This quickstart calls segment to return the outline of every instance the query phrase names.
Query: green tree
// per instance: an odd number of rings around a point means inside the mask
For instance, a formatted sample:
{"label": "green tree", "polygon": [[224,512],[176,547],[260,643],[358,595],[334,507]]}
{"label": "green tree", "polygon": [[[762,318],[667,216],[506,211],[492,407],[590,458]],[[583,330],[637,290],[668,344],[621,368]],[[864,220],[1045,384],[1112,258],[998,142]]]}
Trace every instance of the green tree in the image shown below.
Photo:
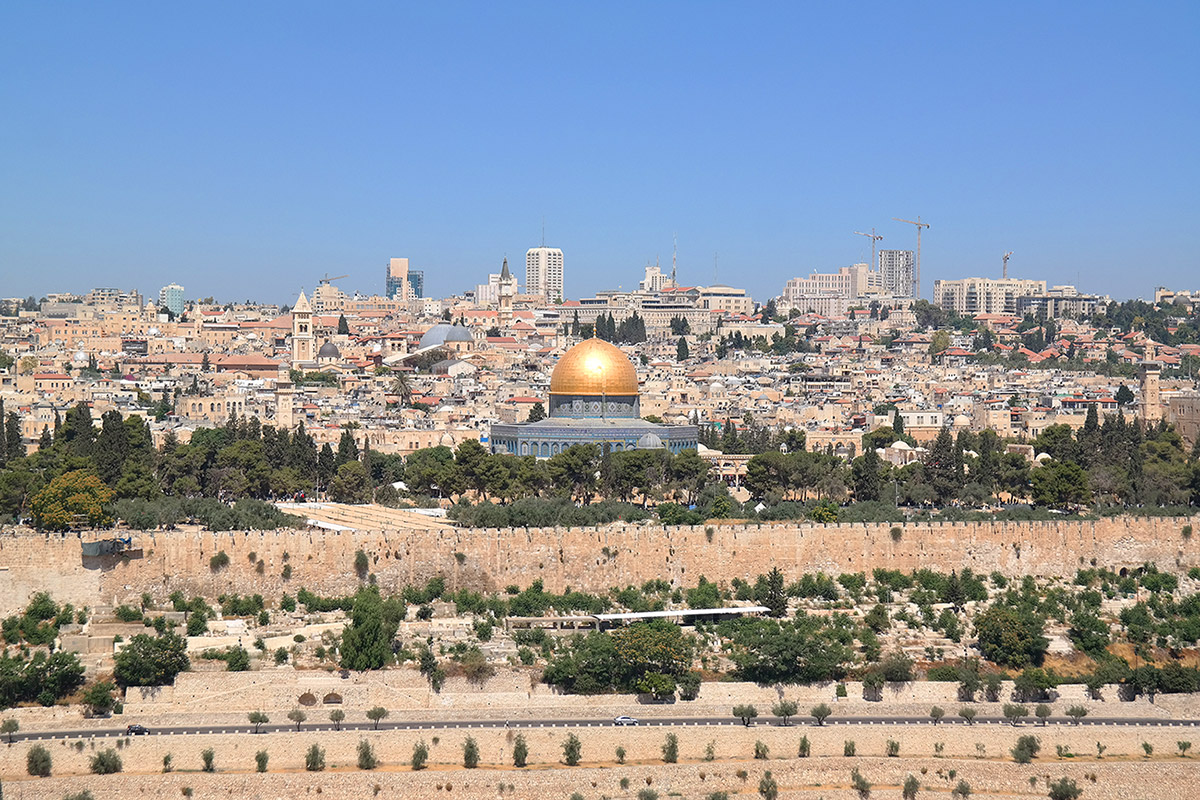
{"label": "green tree", "polygon": [[343,668],[357,670],[370,670],[381,669],[392,661],[391,645],[400,619],[394,615],[386,615],[383,602],[376,587],[370,585],[360,590],[355,597],[350,622],[342,632],[341,663]]}
{"label": "green tree", "polygon": [[0,734],[6,736],[10,745],[13,743],[13,734],[19,730],[19,723],[17,719],[11,718],[6,718],[0,725]]}
{"label": "green tree", "polygon": [[477,767],[479,762],[479,749],[476,740],[469,735],[464,741],[462,745],[463,755],[463,766],[469,769],[473,769]]}
{"label": "green tree", "polygon": [[115,497],[115,493],[104,484],[97,475],[89,470],[81,469],[67,472],[55,478],[43,489],[34,496],[30,505],[35,525],[42,530],[67,530],[78,524],[93,528],[106,527],[112,523],[112,518],[106,507]]}
{"label": "green tree", "polygon": [[760,780],[758,787],[758,793],[765,800],[776,800],[779,792],[777,783],[773,777],[771,771],[767,770]]}
{"label": "green tree", "polygon": [[533,404],[527,417],[527,422],[535,422],[540,421],[546,418],[545,406],[540,401]]}
{"label": "green tree", "polygon": [[826,703],[821,703],[810,709],[810,714],[814,719],[818,726],[823,726],[825,720],[832,714],[832,710]]}
{"label": "green tree", "polygon": [[675,733],[669,733],[662,747],[662,759],[664,763],[676,763],[678,760],[678,738]]}
{"label": "green tree", "polygon": [[757,708],[752,704],[741,704],[733,707],[732,711],[733,715],[741,720],[744,726],[749,727],[750,721],[758,716]]}
{"label": "green tree", "polygon": [[314,742],[307,752],[305,758],[305,770],[311,772],[324,770],[326,765],[325,760],[325,751]]}
{"label": "green tree", "polygon": [[300,729],[301,724],[307,720],[307,716],[305,712],[298,708],[294,708],[288,712],[287,717],[290,721],[295,722],[297,733]]}
{"label": "green tree", "polygon": [[328,489],[330,499],[335,502],[357,504],[370,503],[372,498],[370,479],[365,466],[360,462],[355,460],[344,463],[338,467]]}
{"label": "green tree", "polygon": [[267,750],[261,750],[256,752],[255,758],[256,764],[256,771],[259,773],[263,773],[267,772],[269,757]]}
{"label": "green tree", "polygon": [[335,724],[335,730],[340,730],[340,725],[345,719],[345,712],[341,709],[335,709],[329,712],[329,720]]}
{"label": "green tree", "polygon": [[255,711],[248,714],[248,721],[255,726],[254,733],[260,733],[261,725],[269,723],[269,719],[268,715],[260,711]]}
{"label": "green tree", "polygon": [[677,342],[676,355],[677,353],[677,361],[686,361],[690,356],[688,344],[686,338],[681,336]]}
{"label": "green tree", "polygon": [[766,585],[766,591],[761,601],[764,606],[769,609],[768,615],[777,618],[785,616],[788,609],[788,598],[785,592],[784,577],[778,566],[774,566],[767,575]]}
{"label": "green tree", "polygon": [[572,732],[562,744],[564,756],[564,763],[569,766],[576,766],[579,764],[581,755],[581,743],[578,737]]}
{"label": "green tree", "polygon": [[428,746],[423,740],[416,743],[414,746],[411,758],[411,766],[414,771],[419,771],[425,768],[428,757]]}
{"label": "green tree", "polygon": [[976,617],[975,626],[980,649],[985,658],[999,665],[1021,668],[1031,664],[1040,664],[1048,647],[1048,641],[1043,634],[1044,621],[1028,609],[1017,609],[996,604]]}
{"label": "green tree", "polygon": [[147,634],[136,634],[115,657],[114,677],[120,686],[158,686],[172,684],[177,674],[188,669],[190,665],[186,640],[173,632],[154,637]]}
{"label": "green tree", "polygon": [[89,766],[92,773],[100,775],[117,773],[122,771],[122,761],[116,750],[110,748],[98,752],[91,757]]}
{"label": "green tree", "polygon": [[116,686],[110,681],[98,681],[86,689],[81,698],[84,705],[88,707],[90,714],[94,716],[100,716],[105,715],[112,710],[115,704],[114,691]]}
{"label": "green tree", "polygon": [[383,707],[377,706],[368,710],[367,715],[368,719],[372,721],[375,729],[378,729],[379,722],[389,716],[389,711]]}
{"label": "green tree", "polygon": [[526,767],[528,754],[528,747],[524,734],[518,734],[514,741],[512,754],[514,766],[520,768]]}
{"label": "green tree", "polygon": [[360,770],[373,770],[379,765],[373,749],[369,741],[365,738],[360,740],[357,749],[357,765]]}
{"label": "green tree", "polygon": [[50,777],[52,772],[52,757],[49,751],[42,744],[36,744],[27,753],[27,772],[30,776],[39,777]]}
{"label": "green tree", "polygon": [[340,335],[349,335],[350,331],[349,326],[344,314],[339,314],[337,326],[337,333]]}

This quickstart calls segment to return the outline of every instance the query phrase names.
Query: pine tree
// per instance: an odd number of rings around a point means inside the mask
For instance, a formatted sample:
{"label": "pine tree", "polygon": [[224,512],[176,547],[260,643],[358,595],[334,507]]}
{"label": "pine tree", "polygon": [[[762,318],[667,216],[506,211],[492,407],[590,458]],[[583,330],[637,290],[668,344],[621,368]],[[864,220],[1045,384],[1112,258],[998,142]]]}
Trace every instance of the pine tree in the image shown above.
{"label": "pine tree", "polygon": [[956,497],[962,486],[962,471],[961,456],[958,452],[948,427],[943,427],[934,442],[925,460],[925,474],[939,504],[944,505]]}

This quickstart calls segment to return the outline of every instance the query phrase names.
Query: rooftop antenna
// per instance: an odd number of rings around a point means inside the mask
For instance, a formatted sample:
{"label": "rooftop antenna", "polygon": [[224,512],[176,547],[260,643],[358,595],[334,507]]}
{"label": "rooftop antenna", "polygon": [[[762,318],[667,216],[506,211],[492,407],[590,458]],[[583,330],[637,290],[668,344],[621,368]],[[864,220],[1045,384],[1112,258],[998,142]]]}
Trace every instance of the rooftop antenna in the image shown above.
{"label": "rooftop antenna", "polygon": [[1003,271],[1002,275],[1003,279],[1007,279],[1007,266],[1009,259],[1013,253],[1012,251],[1007,251],[1003,256]]}
{"label": "rooftop antenna", "polygon": [[545,218],[543,215],[542,226],[542,247],[545,247]]}
{"label": "rooftop antenna", "polygon": [[716,284],[718,279],[718,253],[714,251],[714,284]]}

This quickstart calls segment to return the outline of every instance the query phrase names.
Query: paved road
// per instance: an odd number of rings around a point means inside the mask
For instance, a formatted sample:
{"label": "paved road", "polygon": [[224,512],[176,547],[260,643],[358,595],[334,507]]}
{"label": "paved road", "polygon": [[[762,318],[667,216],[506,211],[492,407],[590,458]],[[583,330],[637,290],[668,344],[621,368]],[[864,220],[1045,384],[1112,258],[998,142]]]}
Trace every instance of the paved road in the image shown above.
{"label": "paved road", "polygon": [[[489,729],[510,727],[514,729],[613,727],[612,720],[583,719],[529,720],[507,722],[494,720],[468,720],[432,722],[381,721],[378,730],[446,730],[470,728]],[[1110,717],[1085,717],[1078,724],[1084,726],[1175,728],[1200,728],[1200,720],[1183,719]],[[119,737],[126,735],[124,726],[108,729],[40,731],[13,734],[14,741]],[[255,726],[248,724],[152,727],[149,735],[174,735],[255,733]],[[832,717],[825,722],[825,726],[892,725],[934,725],[930,717],[904,717],[869,716],[840,718]],[[656,717],[639,721],[640,726],[680,726],[697,727],[742,725],[740,721],[731,717]],[[258,735],[296,730],[295,723],[272,723],[260,726]],[[333,731],[336,727],[328,721],[314,721],[300,725],[300,732]],[[1011,726],[1010,722],[1002,718],[976,717],[975,726]],[[344,722],[339,726],[343,730],[363,731],[376,729],[372,722]],[[803,728],[814,726],[810,717],[795,717],[790,720],[790,727]],[[752,721],[752,727],[779,726],[779,718],[764,718]],[[964,726],[968,724],[963,719],[946,717],[938,724],[945,726]],[[1060,718],[1049,721],[1049,726],[1075,726],[1075,722]],[[1041,728],[1040,722],[1032,720],[1021,723],[1020,728]]]}

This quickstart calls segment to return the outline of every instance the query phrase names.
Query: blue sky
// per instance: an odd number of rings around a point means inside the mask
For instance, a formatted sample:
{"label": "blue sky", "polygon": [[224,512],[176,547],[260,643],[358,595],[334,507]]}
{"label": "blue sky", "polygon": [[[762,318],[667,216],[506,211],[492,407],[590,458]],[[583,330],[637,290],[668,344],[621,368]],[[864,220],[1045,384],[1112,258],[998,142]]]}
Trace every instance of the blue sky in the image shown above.
{"label": "blue sky", "polygon": [[787,278],[869,260],[870,242],[852,233],[877,228],[884,247],[913,248],[914,230],[891,217],[924,218],[923,289],[928,298],[934,278],[1000,274],[1002,253],[1011,249],[1010,273],[1124,297],[1149,295],[1157,284],[1200,289],[1196,239],[1200,209],[1198,3],[1188,3],[595,3],[6,3],[0,14],[0,296],[108,286],[153,290],[177,280],[194,296],[286,302],[328,271],[345,291],[380,291],[387,257],[408,255],[436,296],[465,290],[542,240],[564,249],[568,296],[636,284],[647,261],[670,263],[673,233],[678,236],[680,282],[705,284],[717,280],[745,287],[759,299],[778,294]]}

